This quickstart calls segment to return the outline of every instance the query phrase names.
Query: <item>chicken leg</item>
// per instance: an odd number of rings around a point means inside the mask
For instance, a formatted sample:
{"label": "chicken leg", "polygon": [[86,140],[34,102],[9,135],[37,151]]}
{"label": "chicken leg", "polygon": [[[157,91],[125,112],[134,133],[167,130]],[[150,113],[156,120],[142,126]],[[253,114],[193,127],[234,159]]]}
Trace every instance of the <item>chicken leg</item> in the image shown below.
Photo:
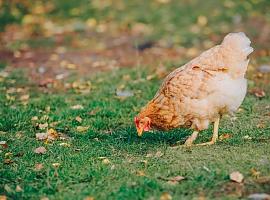
{"label": "chicken leg", "polygon": [[199,132],[198,131],[194,131],[191,136],[190,135],[186,141],[185,140],[184,146],[188,147],[192,146],[194,141],[195,141],[197,137]]}
{"label": "chicken leg", "polygon": [[196,144],[196,146],[200,146],[211,145],[215,144],[218,138],[218,129],[220,118],[220,117],[214,122],[214,126],[213,135],[211,141],[199,144]]}

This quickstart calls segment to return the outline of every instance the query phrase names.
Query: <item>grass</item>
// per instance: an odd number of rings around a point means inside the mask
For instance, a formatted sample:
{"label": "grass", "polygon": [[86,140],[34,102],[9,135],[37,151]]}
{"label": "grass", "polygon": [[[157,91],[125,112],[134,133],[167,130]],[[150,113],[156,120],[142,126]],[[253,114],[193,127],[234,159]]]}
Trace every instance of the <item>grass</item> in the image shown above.
{"label": "grass", "polygon": [[[140,83],[122,80],[123,75],[130,75],[132,80],[145,77],[147,73],[138,74],[134,69],[115,71],[109,80],[106,73],[91,79],[93,90],[87,95],[79,95],[71,89],[67,93],[45,94],[30,89],[30,99],[28,105],[24,106],[17,100],[10,102],[6,100],[5,93],[1,92],[1,115],[3,116],[0,120],[1,140],[7,141],[9,147],[2,150],[0,161],[1,165],[0,171],[1,177],[0,193],[8,195],[11,199],[35,199],[45,196],[51,199],[82,199],[87,196],[92,196],[98,199],[146,199],[150,198],[157,199],[164,192],[168,192],[176,199],[192,199],[200,194],[210,198],[236,199],[237,194],[222,191],[229,182],[228,174],[233,171],[238,170],[245,175],[247,192],[270,192],[269,184],[257,184],[249,171],[254,168],[260,172],[262,176],[270,176],[269,159],[270,154],[269,143],[269,122],[265,127],[260,129],[256,127],[266,112],[265,108],[269,103],[269,96],[259,101],[251,95],[247,96],[242,106],[242,111],[236,114],[237,120],[231,121],[228,116],[223,119],[220,128],[220,133],[229,133],[233,136],[226,140],[221,141],[216,145],[209,147],[195,147],[191,149],[180,148],[175,150],[169,147],[178,141],[182,143],[192,131],[183,129],[175,130],[165,133],[160,132],[146,133],[142,138],[138,138],[133,123],[133,117],[141,106],[145,104],[157,89],[160,80],[146,81]],[[68,135],[71,139],[66,142],[72,146],[68,147],[60,146],[63,141],[56,141],[46,144],[35,139],[35,133],[40,132],[31,120],[34,115],[39,117],[38,123],[51,122],[59,122],[55,129]],[[1,84],[1,90],[13,87],[29,87],[29,83],[22,79],[18,79],[22,72],[18,72],[13,74]],[[115,87],[122,84],[135,92],[135,96],[122,100],[115,97]],[[179,175],[188,178],[177,185],[170,185],[158,177],[173,177]],[[205,141],[211,137],[211,128],[201,134],[198,142]],[[40,146],[45,146],[48,150],[45,155],[34,154],[33,150]],[[90,126],[87,132],[81,133],[76,130],[77,125]],[[10,157],[13,163],[4,165],[5,154],[9,152],[13,153]],[[35,163],[43,163],[44,167],[41,171],[34,171]],[[80,110],[71,110],[71,106],[77,104],[83,105],[84,109]],[[82,125],[75,121],[76,116],[80,116],[83,120]],[[101,157],[106,157],[111,163],[104,164]],[[17,185],[24,189],[21,193],[15,191]],[[55,163],[60,163],[60,167],[56,168],[51,165]],[[252,140],[242,139],[247,135],[251,136]],[[159,151],[163,153],[161,157],[154,156]],[[141,170],[146,176],[138,176]],[[90,115],[90,111],[96,111],[95,115]],[[49,105],[50,111],[46,110]],[[149,157],[149,153],[154,155]],[[19,80],[14,82],[10,80]]]}

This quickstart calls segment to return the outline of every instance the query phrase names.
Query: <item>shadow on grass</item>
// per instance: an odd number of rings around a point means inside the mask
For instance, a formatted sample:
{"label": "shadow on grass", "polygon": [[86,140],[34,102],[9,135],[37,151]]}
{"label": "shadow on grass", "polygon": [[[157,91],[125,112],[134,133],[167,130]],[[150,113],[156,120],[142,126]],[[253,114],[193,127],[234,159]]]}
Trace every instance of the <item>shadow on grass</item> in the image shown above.
{"label": "shadow on grass", "polygon": [[127,128],[122,128],[121,130],[113,132],[110,136],[110,139],[117,140],[121,141],[122,143],[131,144],[141,144],[139,143],[150,145],[166,144],[167,145],[172,146],[179,143],[182,144],[191,133],[192,131],[188,129],[178,129],[170,131],[164,131],[166,132],[160,131],[146,132],[140,137],[138,136],[135,128],[133,127],[125,127]]}

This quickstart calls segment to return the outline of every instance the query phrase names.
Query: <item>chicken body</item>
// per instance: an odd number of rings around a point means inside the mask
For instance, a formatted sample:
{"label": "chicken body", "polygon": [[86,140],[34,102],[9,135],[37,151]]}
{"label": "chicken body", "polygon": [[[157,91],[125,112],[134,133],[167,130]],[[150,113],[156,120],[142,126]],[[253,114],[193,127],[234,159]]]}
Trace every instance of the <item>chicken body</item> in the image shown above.
{"label": "chicken body", "polygon": [[229,33],[224,39],[222,43],[206,51],[196,58],[192,60],[183,66],[175,70],[166,77],[162,85],[153,99],[142,109],[136,118],[141,119],[147,117],[151,122],[151,127],[163,130],[167,130],[179,127],[190,127],[196,131],[200,131],[208,128],[209,124],[216,121],[225,113],[232,113],[238,109],[245,97],[247,88],[247,82],[244,77],[247,67],[249,61],[247,57],[253,50],[250,46],[250,40],[246,37],[244,33]]}

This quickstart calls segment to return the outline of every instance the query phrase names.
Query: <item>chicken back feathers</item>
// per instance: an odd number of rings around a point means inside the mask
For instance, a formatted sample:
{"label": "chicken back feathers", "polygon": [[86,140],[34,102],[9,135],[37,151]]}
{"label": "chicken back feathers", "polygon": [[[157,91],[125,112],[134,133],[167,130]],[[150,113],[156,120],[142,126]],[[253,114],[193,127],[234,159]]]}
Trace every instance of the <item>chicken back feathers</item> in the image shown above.
{"label": "chicken back feathers", "polygon": [[220,115],[233,112],[237,110],[241,104],[246,94],[247,82],[244,77],[247,67],[249,61],[246,57],[254,50],[250,46],[250,41],[244,33],[229,33],[224,39],[222,43],[204,52],[200,55],[183,66],[175,70],[168,75],[153,99],[142,109],[138,116],[139,118],[148,117],[151,119],[151,125],[153,128],[166,130],[179,127],[190,127],[198,131],[203,130],[208,128],[209,123],[214,122]]}

